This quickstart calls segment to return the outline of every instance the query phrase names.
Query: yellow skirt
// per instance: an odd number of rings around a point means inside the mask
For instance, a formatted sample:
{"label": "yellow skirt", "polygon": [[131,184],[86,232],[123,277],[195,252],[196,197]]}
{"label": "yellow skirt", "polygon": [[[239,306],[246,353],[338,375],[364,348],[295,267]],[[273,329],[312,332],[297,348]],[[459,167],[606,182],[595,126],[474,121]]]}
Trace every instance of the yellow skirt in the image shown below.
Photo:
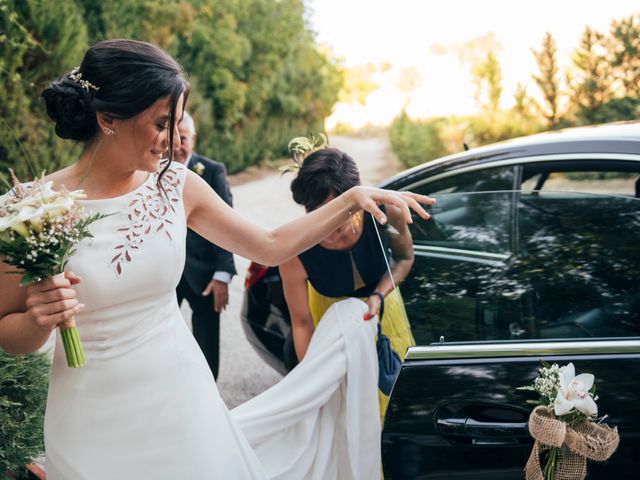
{"label": "yellow skirt", "polygon": [[[382,331],[389,339],[393,350],[397,352],[403,362],[408,348],[415,345],[415,341],[412,334],[409,324],[405,321],[406,313],[400,292],[397,287],[385,297],[384,308],[384,316],[382,326]],[[347,297],[327,297],[317,292],[308,281],[309,308],[316,326],[324,314],[333,303],[342,300]],[[387,406],[388,401],[388,397],[378,390],[381,423],[383,421]],[[366,301],[366,298],[361,299]]]}

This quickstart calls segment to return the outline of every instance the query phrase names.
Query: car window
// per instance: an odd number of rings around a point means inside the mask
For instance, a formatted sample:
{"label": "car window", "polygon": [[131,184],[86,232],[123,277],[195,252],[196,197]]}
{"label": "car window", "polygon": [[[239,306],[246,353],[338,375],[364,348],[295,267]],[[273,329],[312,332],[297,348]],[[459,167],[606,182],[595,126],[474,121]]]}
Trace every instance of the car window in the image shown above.
{"label": "car window", "polygon": [[542,162],[523,165],[521,190],[562,191],[570,191],[601,194],[616,194],[640,197],[640,162],[605,160],[593,160],[562,162]]}
{"label": "car window", "polygon": [[[537,339],[640,337],[640,204],[640,200],[630,197],[551,192],[511,192],[515,195],[514,212],[510,221],[514,234],[512,253],[507,256],[470,255],[449,250],[444,255],[442,250],[420,241],[414,244],[415,259],[413,269],[401,287],[412,331],[419,346],[437,342],[515,341]],[[486,205],[500,205],[508,192],[478,194]],[[441,205],[468,194],[434,195]],[[437,223],[439,214],[435,211],[433,218]]]}
{"label": "car window", "polygon": [[514,189],[514,168],[513,166],[482,169],[464,173],[457,173],[453,172],[446,177],[429,181],[411,189],[415,192],[428,195],[462,192],[480,192],[510,190]]}
{"label": "car window", "polygon": [[459,174],[424,184],[413,189],[413,191],[438,197],[438,201],[431,211],[433,218],[427,222],[416,216],[411,228],[413,238],[416,243],[447,248],[503,253],[510,249],[510,232],[512,197],[511,193],[493,195],[489,196],[478,194],[478,192],[505,190],[509,191],[513,189],[514,167],[504,167]]}
{"label": "car window", "polygon": [[622,337],[640,336],[640,248],[640,203],[637,199],[577,193],[547,193],[523,192],[519,200],[517,213],[519,237],[519,250],[508,274],[512,285],[520,282],[520,288],[528,291],[532,296],[526,308],[526,314],[535,321],[531,325],[521,324],[529,338]]}

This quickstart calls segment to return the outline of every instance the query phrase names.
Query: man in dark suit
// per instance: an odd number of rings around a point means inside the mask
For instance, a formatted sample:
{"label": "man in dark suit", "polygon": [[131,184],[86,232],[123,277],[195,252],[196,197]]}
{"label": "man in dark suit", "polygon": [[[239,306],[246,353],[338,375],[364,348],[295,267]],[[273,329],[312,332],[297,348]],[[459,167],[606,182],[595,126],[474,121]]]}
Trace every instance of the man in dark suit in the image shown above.
{"label": "man in dark suit", "polygon": [[[228,303],[228,285],[236,271],[232,254],[211,243],[196,233],[189,229],[186,241],[186,264],[177,291],[178,304],[181,304],[183,299],[187,300],[193,312],[192,316],[193,334],[205,356],[213,375],[217,378],[219,365],[219,352],[220,312],[225,309]],[[232,197],[226,175],[226,169],[224,165],[193,152],[196,136],[193,119],[186,112],[178,127],[181,145],[174,153],[174,160],[184,164],[203,178],[225,202],[232,206]]]}

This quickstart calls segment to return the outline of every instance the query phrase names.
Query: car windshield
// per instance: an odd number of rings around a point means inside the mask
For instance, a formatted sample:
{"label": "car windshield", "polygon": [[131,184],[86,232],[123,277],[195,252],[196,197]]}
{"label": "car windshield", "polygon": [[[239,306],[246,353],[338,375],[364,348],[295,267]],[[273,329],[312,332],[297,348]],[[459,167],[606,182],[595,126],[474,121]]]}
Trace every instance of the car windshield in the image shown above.
{"label": "car windshield", "polygon": [[640,337],[640,199],[631,196],[531,190],[434,194],[438,203],[429,209],[433,219],[425,221],[416,217],[411,228],[415,256],[413,268],[401,288],[412,333],[418,346],[439,342],[573,338]]}

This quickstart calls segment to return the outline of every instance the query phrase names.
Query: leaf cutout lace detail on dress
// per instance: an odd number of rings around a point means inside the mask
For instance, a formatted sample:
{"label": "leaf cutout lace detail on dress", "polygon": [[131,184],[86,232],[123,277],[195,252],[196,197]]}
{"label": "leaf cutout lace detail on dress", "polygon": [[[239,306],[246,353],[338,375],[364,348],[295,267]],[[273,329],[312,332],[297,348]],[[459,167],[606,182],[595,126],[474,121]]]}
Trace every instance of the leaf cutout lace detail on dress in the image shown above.
{"label": "leaf cutout lace detail on dress", "polygon": [[159,171],[152,175],[152,179],[147,179],[143,188],[136,192],[125,213],[127,224],[116,229],[122,234],[122,239],[114,249],[114,254],[109,265],[114,268],[117,276],[121,276],[125,264],[133,261],[136,251],[140,249],[146,236],[162,232],[172,242],[171,228],[175,223],[170,219],[176,216],[176,204],[180,201],[179,176],[175,167],[171,166],[162,177],[161,184],[164,190],[164,195],[157,187]]}

